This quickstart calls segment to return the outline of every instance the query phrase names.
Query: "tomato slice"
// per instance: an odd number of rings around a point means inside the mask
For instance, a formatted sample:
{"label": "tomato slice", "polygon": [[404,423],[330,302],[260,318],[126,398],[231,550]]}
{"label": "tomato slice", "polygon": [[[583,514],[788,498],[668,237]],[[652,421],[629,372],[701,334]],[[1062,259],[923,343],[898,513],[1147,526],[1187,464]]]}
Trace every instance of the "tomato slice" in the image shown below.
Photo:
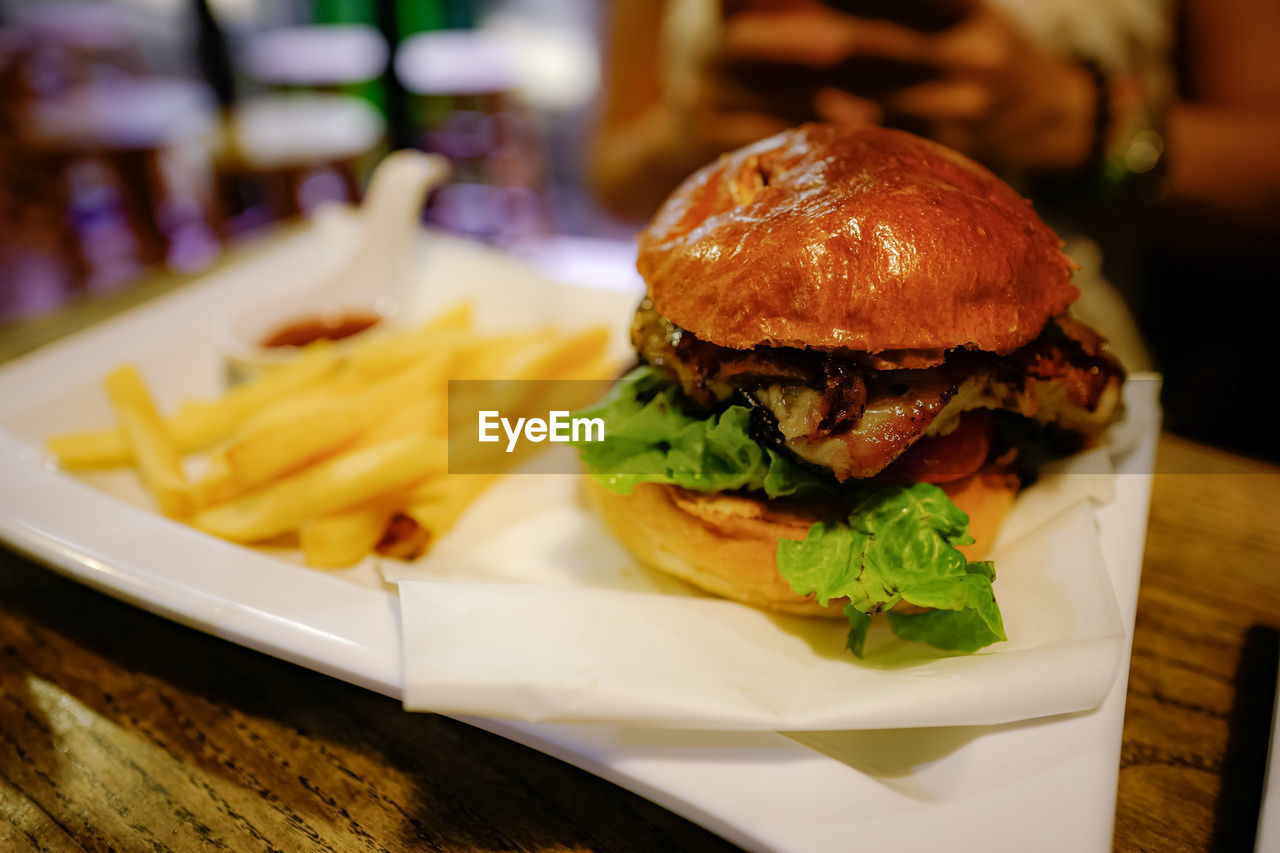
{"label": "tomato slice", "polygon": [[897,483],[920,482],[941,483],[955,481],[971,475],[981,467],[989,455],[995,427],[994,419],[988,410],[971,410],[963,413],[956,428],[948,435],[926,437],[917,441],[880,474],[877,478]]}

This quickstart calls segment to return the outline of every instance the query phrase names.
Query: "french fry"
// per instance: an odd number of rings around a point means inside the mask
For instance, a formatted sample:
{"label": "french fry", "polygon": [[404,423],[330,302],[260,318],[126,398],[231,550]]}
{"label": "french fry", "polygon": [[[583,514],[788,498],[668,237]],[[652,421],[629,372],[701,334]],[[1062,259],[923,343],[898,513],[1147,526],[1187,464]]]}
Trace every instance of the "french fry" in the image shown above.
{"label": "french fry", "polygon": [[226,503],[201,510],[192,519],[192,524],[201,530],[232,541],[247,543],[260,541],[298,529],[307,519],[356,505],[405,487],[431,474],[447,470],[447,454],[444,440],[425,436],[411,436],[360,449],[326,460]]}
{"label": "french fry", "polygon": [[474,312],[471,302],[461,302],[435,316],[424,324],[421,328],[429,333],[451,329],[462,332],[470,332],[473,330]]}
{"label": "french fry", "polygon": [[300,412],[296,419],[273,421],[233,440],[223,451],[235,495],[245,493],[304,467],[311,462],[326,457],[348,444],[372,422],[372,413],[363,412],[343,404],[313,406],[310,411]]}
{"label": "french fry", "polygon": [[598,357],[585,361],[576,367],[572,375],[567,378],[586,380],[606,380],[612,382],[618,378],[623,365],[616,356],[610,355],[606,352],[602,352]]}
{"label": "french fry", "polygon": [[[344,394],[317,394],[304,401],[289,401],[281,405],[288,409],[280,414],[271,410],[261,413],[257,421],[231,440],[224,453],[238,491],[246,492],[338,451],[351,443],[374,425],[400,420],[411,411],[411,401],[441,396],[437,390],[450,360],[449,353],[439,353],[422,363],[403,369],[356,393]],[[398,432],[381,431],[389,438],[422,432],[422,424],[410,424]]]}
{"label": "french fry", "polygon": [[[337,363],[331,346],[325,341],[307,347],[297,361],[279,367],[234,388],[216,400],[183,403],[165,425],[180,453],[190,453],[210,446],[225,438],[250,415],[271,403],[316,382],[332,371]],[[50,438],[46,446],[62,467],[69,469],[103,468],[130,464],[134,460],[120,430],[115,428],[65,434]]]}
{"label": "french fry", "polygon": [[429,435],[447,438],[447,401],[443,393],[437,393],[428,397],[407,403],[376,423],[357,440],[357,446],[367,446],[410,435]]}
{"label": "french fry", "polygon": [[216,400],[183,403],[173,416],[175,431],[182,437],[184,453],[202,449],[224,439],[249,417],[280,399],[298,393],[333,374],[339,362],[331,341],[318,341],[304,348],[297,360],[277,367],[249,381],[236,385]]}
{"label": "french fry", "polygon": [[423,554],[431,543],[432,535],[412,518],[403,513],[393,513],[381,538],[374,549],[381,555],[402,560],[414,560]]}
{"label": "french fry", "polygon": [[588,378],[580,375],[583,367],[594,364],[601,356],[607,347],[611,336],[609,329],[603,326],[594,326],[567,336],[551,335],[542,347],[531,347],[521,354],[514,367],[514,372],[509,378],[531,380],[546,380]]}
{"label": "french fry", "polygon": [[209,454],[205,470],[192,486],[192,490],[197,507],[207,507],[233,498],[238,490],[230,467],[224,454],[216,451]]}
{"label": "french fry", "polygon": [[[294,534],[308,564],[326,567],[350,566],[371,552],[412,560],[452,528],[471,503],[497,479],[498,474],[448,475],[449,379],[513,380],[473,389],[484,406],[522,415],[572,407],[572,395],[542,393],[538,380],[603,378],[612,372],[606,329],[594,328],[568,335],[551,328],[481,338],[473,330],[469,305],[460,305],[414,330],[383,335],[337,351],[328,341],[305,346],[298,360],[263,373],[214,400],[183,403],[168,419],[161,418],[134,368],[120,369],[107,378],[108,395],[117,414],[117,428],[54,436],[48,447],[68,469],[132,463],[165,514],[184,517],[192,526],[230,541],[261,544]],[[181,456],[203,450],[203,472],[193,485],[184,477]],[[507,470],[523,456],[508,454],[490,471]]]}
{"label": "french fry", "polygon": [[46,449],[55,457],[62,468],[69,470],[77,470],[114,467],[129,464],[132,458],[121,431],[115,427],[69,433],[50,437],[46,443]]}
{"label": "french fry", "polygon": [[496,481],[498,475],[446,475],[427,480],[414,490],[403,512],[426,530],[434,542],[449,531],[465,511],[468,506]]}
{"label": "french fry", "polygon": [[547,330],[531,331],[473,340],[463,345],[459,354],[457,368],[449,378],[467,380],[485,380],[511,378],[512,367],[523,351],[530,347],[542,345],[549,339]]}
{"label": "french fry", "polygon": [[376,501],[372,504],[356,507],[316,517],[303,523],[299,530],[299,543],[307,565],[324,568],[339,568],[352,565],[373,551],[383,537],[395,509],[389,502]]}
{"label": "french fry", "polygon": [[416,361],[431,353],[452,352],[474,336],[472,332],[472,313],[470,303],[463,303],[436,317],[416,329],[373,340],[352,352],[347,359],[345,370],[351,376],[366,380],[387,374]]}
{"label": "french fry", "polygon": [[[311,519],[303,524],[299,531],[299,539],[306,563],[313,567],[338,568],[352,565],[373,551],[388,557],[410,561],[422,555],[430,544],[448,531],[472,501],[497,479],[493,476],[444,477],[432,477],[408,492],[377,499],[371,503]],[[422,519],[415,517],[414,506]]]}
{"label": "french fry", "polygon": [[342,399],[343,395],[355,391],[355,385],[349,386],[337,377],[330,377],[321,383],[292,395],[284,397],[246,417],[227,438],[233,440],[239,436],[283,422],[295,422],[308,416],[316,410],[336,403]]}
{"label": "french fry", "polygon": [[370,352],[376,342],[372,342],[365,348],[354,352],[344,366],[343,379],[355,386],[380,379],[423,360],[444,355],[452,356],[462,344],[471,339],[470,335],[456,330],[447,330],[427,336],[416,333],[378,340],[376,352]]}
{"label": "french fry", "polygon": [[417,492],[418,485],[408,489],[380,496],[370,502],[306,520],[299,529],[299,543],[306,565],[323,568],[340,568],[350,566],[374,551],[404,559],[412,559],[422,550],[428,538],[413,520],[399,513]]}
{"label": "french fry", "polygon": [[194,500],[183,470],[179,453],[157,411],[153,401],[134,366],[123,366],[110,373],[104,381],[109,400],[117,418],[118,426],[131,455],[136,461],[140,478],[154,498],[162,513],[171,517],[185,516],[194,508]]}

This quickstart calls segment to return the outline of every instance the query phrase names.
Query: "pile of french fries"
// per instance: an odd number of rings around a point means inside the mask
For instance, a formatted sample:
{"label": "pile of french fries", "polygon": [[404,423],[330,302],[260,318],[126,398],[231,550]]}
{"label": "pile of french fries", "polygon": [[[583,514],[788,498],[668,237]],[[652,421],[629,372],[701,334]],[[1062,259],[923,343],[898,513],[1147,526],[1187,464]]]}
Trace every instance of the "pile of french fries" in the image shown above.
{"label": "pile of french fries", "polygon": [[497,474],[448,474],[448,380],[453,379],[601,379],[617,368],[606,356],[610,333],[602,326],[570,334],[548,329],[484,337],[474,331],[470,306],[461,305],[416,329],[374,336],[350,348],[322,340],[299,349],[296,359],[233,387],[216,400],[185,402],[167,417],[159,412],[137,368],[125,364],[103,381],[117,424],[111,428],[53,436],[46,446],[64,470],[133,466],[161,513],[236,543],[300,547],[308,566],[344,568],[373,552],[406,559],[416,558],[448,530]]}

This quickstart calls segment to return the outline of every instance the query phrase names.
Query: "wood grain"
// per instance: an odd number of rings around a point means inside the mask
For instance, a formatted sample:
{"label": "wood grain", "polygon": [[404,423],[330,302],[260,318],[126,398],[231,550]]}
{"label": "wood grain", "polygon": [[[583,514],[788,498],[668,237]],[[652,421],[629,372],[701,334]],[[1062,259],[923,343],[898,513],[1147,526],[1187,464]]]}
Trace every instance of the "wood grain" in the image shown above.
{"label": "wood grain", "polygon": [[548,757],[444,717],[404,713],[397,702],[164,621],[72,583],[11,554],[0,552],[0,850],[143,850],[314,851],[484,850],[717,851],[735,847],[630,793]]}
{"label": "wood grain", "polygon": [[[1226,774],[1233,710],[1243,694],[1265,692],[1268,686],[1253,679],[1237,684],[1246,634],[1255,626],[1280,628],[1280,468],[1214,450],[1166,434],[1160,443],[1140,592],[1127,703],[1114,844],[1120,850],[1162,851],[1236,849],[1243,827],[1216,820],[1231,807],[1219,797],[1236,779]],[[1233,790],[1234,797],[1259,796],[1257,791]],[[1255,742],[1242,748],[1266,750]]]}
{"label": "wood grain", "polygon": [[[391,700],[167,622],[58,577],[14,554],[0,551],[0,850],[606,851],[731,850],[724,841],[628,792],[543,755],[444,717],[405,713]],[[1256,795],[1237,784],[1259,744],[1238,746],[1241,697],[1268,687],[1240,661],[1243,647],[1261,626],[1280,627],[1280,522],[1280,470],[1165,435],[1161,442],[1135,636],[1114,843],[1124,851],[1234,849],[1231,803]]]}

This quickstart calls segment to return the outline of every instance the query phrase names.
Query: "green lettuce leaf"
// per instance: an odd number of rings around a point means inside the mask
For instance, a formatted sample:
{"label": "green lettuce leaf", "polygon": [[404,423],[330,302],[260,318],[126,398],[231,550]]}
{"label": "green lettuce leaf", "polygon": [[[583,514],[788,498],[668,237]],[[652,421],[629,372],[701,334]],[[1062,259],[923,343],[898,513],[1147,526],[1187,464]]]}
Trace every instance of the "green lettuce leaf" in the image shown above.
{"label": "green lettuce leaf", "polygon": [[973,651],[1006,638],[991,585],[995,573],[990,563],[968,561],[954,546],[972,543],[967,517],[939,487],[923,483],[909,486],[853,484],[840,485],[755,442],[750,433],[750,409],[736,404],[708,417],[688,414],[681,391],[659,372],[647,367],[631,372],[598,404],[575,414],[579,417],[599,417],[605,421],[604,441],[577,443],[581,458],[596,481],[616,493],[629,493],[637,483],[653,482],[708,492],[741,490],[761,492],[767,497],[824,497],[850,505],[847,521],[814,523],[804,541],[781,540],[777,554],[778,570],[799,595],[813,594],[821,604],[847,597],[846,614],[850,620],[849,649],[861,658],[871,617],[902,602],[934,609],[921,613],[889,613],[890,628],[900,637],[955,651]]}
{"label": "green lettuce leaf", "polygon": [[642,367],[629,374],[598,404],[575,413],[575,417],[602,418],[606,424],[604,441],[577,443],[581,459],[598,483],[615,492],[628,494],[637,483],[649,482],[675,485],[697,491],[710,492],[741,490],[759,491],[771,498],[786,496],[814,497],[833,494],[835,482],[809,471],[772,449],[760,446],[750,435],[750,409],[735,404],[714,415],[702,417],[687,414],[680,389],[652,368]]}
{"label": "green lettuce leaf", "polygon": [[858,610],[852,605],[845,605],[844,612],[850,623],[850,630],[848,636],[847,645],[851,652],[859,658],[863,657],[865,643],[871,622],[871,615]]}
{"label": "green lettuce leaf", "polygon": [[894,634],[903,639],[926,643],[936,647],[954,651],[974,652],[992,643],[1006,639],[1000,621],[998,608],[992,598],[988,613],[978,609],[950,610],[930,610],[919,613],[903,614],[889,611],[887,617]]}
{"label": "green lettuce leaf", "polygon": [[[973,651],[1006,638],[992,587],[994,570],[990,562],[969,562],[954,546],[972,543],[967,518],[937,486],[921,483],[908,486],[865,486],[851,508],[847,523],[815,523],[804,540],[779,542],[778,570],[798,594],[814,594],[819,603],[848,597],[847,609],[871,616],[903,602],[934,610],[916,614],[889,613],[890,627],[898,636],[948,650]],[[853,623],[849,647],[858,655],[865,640],[865,624]]]}

